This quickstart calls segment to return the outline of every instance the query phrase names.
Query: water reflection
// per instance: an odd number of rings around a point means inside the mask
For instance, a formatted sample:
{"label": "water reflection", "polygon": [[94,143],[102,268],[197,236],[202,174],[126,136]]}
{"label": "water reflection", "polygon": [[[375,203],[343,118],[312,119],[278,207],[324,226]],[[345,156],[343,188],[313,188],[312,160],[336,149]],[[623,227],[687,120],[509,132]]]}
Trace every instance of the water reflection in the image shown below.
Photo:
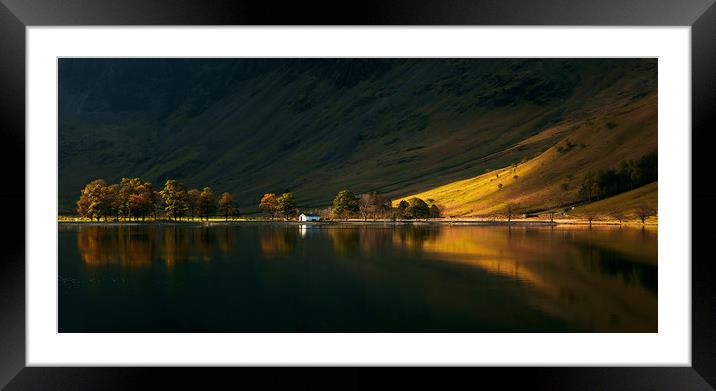
{"label": "water reflection", "polygon": [[[538,289],[540,295],[528,298],[533,305],[554,316],[591,328],[630,331],[648,329],[656,324],[657,259],[654,252],[657,246],[657,232],[644,233],[640,230],[603,229],[599,231],[577,228],[565,228],[550,230],[529,229],[525,228],[467,230],[447,228],[436,239],[424,242],[423,249],[441,260],[466,263],[529,285]],[[630,240],[636,236],[640,237],[639,241]]]}
{"label": "water reflection", "polygon": [[286,257],[294,252],[298,238],[296,226],[283,226],[276,229],[272,227],[267,227],[268,229],[261,230],[260,241],[260,247],[261,251],[266,258]]}
{"label": "water reflection", "polygon": [[[168,285],[165,292],[155,292],[145,303],[144,315],[164,305],[164,300],[178,304],[173,315],[196,312],[213,319],[220,313],[219,327],[202,322],[198,329],[305,331],[517,331],[657,331],[657,230],[598,228],[547,228],[439,226],[257,225],[232,226],[77,225],[61,227],[60,260],[60,277],[80,281],[110,273],[114,269],[130,272],[121,277],[135,286],[128,292],[114,286],[96,287],[80,300],[77,309],[90,304],[97,291],[118,299]],[[175,330],[177,324],[193,324],[184,318],[163,325],[159,330]],[[73,267],[73,250],[85,269]],[[98,299],[96,312],[108,304]],[[227,315],[224,306],[239,306]],[[202,297],[209,292],[222,292],[217,296]],[[171,278],[163,277],[162,270],[173,273]],[[266,262],[278,258],[286,262]]]}
{"label": "water reflection", "polygon": [[77,227],[77,248],[85,265],[90,266],[98,266],[114,264],[129,267],[146,267],[153,261],[158,259],[171,268],[178,262],[187,261],[199,261],[210,262],[214,257],[214,252],[218,250],[225,254],[229,253],[233,248],[236,242],[235,233],[228,227],[209,228],[205,227],[188,227],[166,226],[159,230],[149,227],[137,225],[122,225],[112,226],[89,225]]}
{"label": "water reflection", "polygon": [[95,226],[81,227],[77,240],[77,246],[85,264],[91,266],[98,266],[120,262],[133,266],[147,266],[152,260],[155,242],[146,235],[134,230],[129,226],[123,226],[111,231]]}

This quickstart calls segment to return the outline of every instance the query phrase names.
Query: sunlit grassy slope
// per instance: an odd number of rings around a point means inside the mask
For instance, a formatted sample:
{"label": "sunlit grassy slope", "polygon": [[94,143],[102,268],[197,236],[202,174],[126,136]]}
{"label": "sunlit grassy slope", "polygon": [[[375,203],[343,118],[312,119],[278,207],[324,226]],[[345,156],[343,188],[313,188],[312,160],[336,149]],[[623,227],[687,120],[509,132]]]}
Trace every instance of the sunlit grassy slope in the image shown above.
{"label": "sunlit grassy slope", "polygon": [[[595,202],[575,207],[571,214],[578,216],[589,214],[596,216],[600,219],[610,219],[610,214],[616,211],[621,212],[625,212],[628,218],[632,219],[636,218],[628,215],[636,208],[643,205],[658,210],[658,183],[655,182],[621,194],[620,194]],[[649,221],[655,221],[655,218],[650,218]]]}
{"label": "sunlit grassy slope", "polygon": [[[59,65],[59,213],[72,213],[82,185],[99,177],[113,183],[126,176],[139,176],[160,187],[168,177],[177,179],[192,187],[212,186],[216,192],[231,192],[243,213],[256,211],[262,193],[294,191],[300,207],[327,206],[338,190],[348,188],[357,194],[376,190],[394,199],[452,183],[438,192],[452,214],[469,215],[493,209],[510,199],[537,206],[558,193],[555,189],[564,181],[574,186],[585,169],[604,166],[623,157],[634,156],[655,146],[657,62],[653,59],[235,59],[229,60],[61,59]],[[587,147],[561,155],[549,148],[566,137]],[[505,170],[474,178],[482,173],[525,160],[517,169],[518,180]],[[618,125],[612,130],[605,127],[609,119]],[[505,187],[501,193],[495,191],[500,181]],[[473,177],[457,186],[452,182]]]}
{"label": "sunlit grassy slope", "polygon": [[[406,197],[416,196],[426,200],[431,198],[442,207],[444,216],[474,216],[502,212],[510,202],[521,210],[530,211],[544,210],[559,205],[568,204],[579,199],[578,194],[579,186],[586,172],[618,166],[618,162],[625,159],[637,159],[657,148],[657,93],[652,93],[641,99],[602,107],[583,118],[561,122],[517,144],[512,149],[543,138],[560,137],[559,141],[539,155],[515,165],[509,165],[472,178],[454,182]],[[606,211],[627,200],[623,207],[629,207],[638,202],[645,201],[656,204],[656,183],[615,200],[609,199],[596,204],[594,208]]]}

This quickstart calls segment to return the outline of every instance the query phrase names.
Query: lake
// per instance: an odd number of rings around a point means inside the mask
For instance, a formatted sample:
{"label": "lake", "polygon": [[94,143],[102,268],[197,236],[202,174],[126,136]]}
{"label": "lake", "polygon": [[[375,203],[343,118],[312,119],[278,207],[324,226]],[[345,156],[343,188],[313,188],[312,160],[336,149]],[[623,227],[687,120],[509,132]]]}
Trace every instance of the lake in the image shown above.
{"label": "lake", "polygon": [[434,225],[306,225],[274,223],[241,223],[229,225],[169,224],[106,225],[98,224],[59,224],[59,332],[657,332],[657,229],[598,226],[529,227]]}

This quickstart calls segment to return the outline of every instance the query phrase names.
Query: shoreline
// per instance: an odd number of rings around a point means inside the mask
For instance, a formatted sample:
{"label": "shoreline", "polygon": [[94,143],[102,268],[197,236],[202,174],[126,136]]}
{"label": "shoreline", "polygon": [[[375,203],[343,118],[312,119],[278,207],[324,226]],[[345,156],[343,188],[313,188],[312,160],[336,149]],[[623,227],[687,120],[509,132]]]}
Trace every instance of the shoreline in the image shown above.
{"label": "shoreline", "polygon": [[252,224],[281,225],[310,226],[334,226],[341,225],[364,226],[451,226],[486,226],[538,227],[573,226],[617,226],[640,227],[658,227],[658,223],[648,222],[644,224],[632,221],[620,223],[615,221],[594,221],[590,224],[589,222],[580,220],[527,220],[521,219],[509,221],[495,221],[475,219],[449,219],[407,220],[337,220],[304,222],[292,220],[286,221],[257,219],[253,220],[228,220],[192,221],[186,220],[182,221],[160,220],[134,221],[97,221],[79,220],[57,219],[59,225],[93,225],[98,226],[102,225],[111,226],[161,225],[170,226],[178,225],[199,226],[214,226]]}

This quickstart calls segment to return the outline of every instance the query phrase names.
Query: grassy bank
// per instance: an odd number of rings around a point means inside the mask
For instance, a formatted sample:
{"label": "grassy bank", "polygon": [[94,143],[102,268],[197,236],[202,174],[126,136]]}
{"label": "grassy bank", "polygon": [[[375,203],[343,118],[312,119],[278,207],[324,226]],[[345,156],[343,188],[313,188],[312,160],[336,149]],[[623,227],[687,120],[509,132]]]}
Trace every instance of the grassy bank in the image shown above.
{"label": "grassy bank", "polygon": [[[68,216],[60,216],[57,223],[70,224],[115,225],[159,224],[166,225],[183,224],[210,225],[256,223],[286,225],[297,225],[301,224],[316,225],[340,225],[344,224],[357,225],[468,225],[495,226],[545,226],[568,225],[590,225],[586,219],[576,218],[556,218],[552,221],[540,218],[523,218],[513,219],[509,222],[505,219],[498,219],[490,217],[454,218],[440,218],[405,220],[376,219],[372,220],[355,219],[339,220],[324,220],[317,222],[302,222],[295,220],[286,220],[259,218],[235,218],[226,220],[222,218],[210,218],[209,220],[185,219],[175,221],[166,219],[147,219],[143,221],[125,220],[116,221],[112,220],[104,221],[91,220],[84,218]],[[624,221],[620,223],[615,220],[592,221],[591,226],[603,225],[642,226],[641,222],[637,220]],[[655,217],[646,222],[645,226],[657,227],[657,222]]]}

